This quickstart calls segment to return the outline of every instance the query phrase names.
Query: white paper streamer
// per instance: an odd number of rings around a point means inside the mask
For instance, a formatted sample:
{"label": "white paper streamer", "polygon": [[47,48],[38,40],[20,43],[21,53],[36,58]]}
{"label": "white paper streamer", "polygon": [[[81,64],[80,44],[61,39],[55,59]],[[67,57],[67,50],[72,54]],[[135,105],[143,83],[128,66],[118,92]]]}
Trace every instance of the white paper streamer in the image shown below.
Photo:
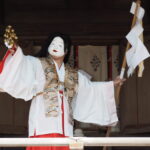
{"label": "white paper streamer", "polygon": [[[126,57],[128,68],[129,66],[128,73],[128,77],[133,73],[135,68],[144,60],[149,57],[150,57],[150,55],[147,49],[143,43],[143,41],[141,41],[140,37],[141,33],[142,35],[144,30],[141,23],[144,15],[145,11],[141,6],[138,10],[137,17],[138,18],[136,23],[134,27],[131,30],[126,37],[130,44],[131,44],[131,48],[126,52]],[[137,4],[133,2],[130,12],[133,14],[135,13],[136,5]]]}
{"label": "white paper streamer", "polygon": [[123,79],[125,71],[125,68],[122,68],[121,71],[120,75],[120,79]]}
{"label": "white paper streamer", "polygon": [[[137,12],[137,18],[140,20],[142,20],[143,16],[144,18],[145,10],[141,7],[140,7]],[[136,8],[136,3],[134,2],[133,1],[130,12],[130,14],[131,12],[134,16]]]}

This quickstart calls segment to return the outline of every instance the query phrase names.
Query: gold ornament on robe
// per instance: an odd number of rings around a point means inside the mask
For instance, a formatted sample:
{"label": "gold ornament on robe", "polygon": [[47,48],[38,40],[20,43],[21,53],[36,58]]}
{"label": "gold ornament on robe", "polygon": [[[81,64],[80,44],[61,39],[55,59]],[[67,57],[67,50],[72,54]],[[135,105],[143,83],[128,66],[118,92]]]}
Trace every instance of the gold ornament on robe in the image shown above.
{"label": "gold ornament on robe", "polygon": [[14,44],[17,43],[18,38],[16,34],[14,28],[13,30],[12,26],[8,25],[5,30],[4,39],[5,46],[8,48],[13,48]]}

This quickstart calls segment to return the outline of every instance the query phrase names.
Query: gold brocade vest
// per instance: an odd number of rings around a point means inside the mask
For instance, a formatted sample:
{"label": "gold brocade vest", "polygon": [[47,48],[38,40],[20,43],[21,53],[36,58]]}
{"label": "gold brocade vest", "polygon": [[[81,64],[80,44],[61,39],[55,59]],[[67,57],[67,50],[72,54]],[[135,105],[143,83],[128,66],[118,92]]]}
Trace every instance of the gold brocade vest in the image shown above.
{"label": "gold brocade vest", "polygon": [[65,65],[65,78],[64,82],[60,82],[58,76],[55,65],[50,57],[46,57],[48,58],[40,58],[41,63],[45,74],[46,83],[45,84],[43,93],[45,109],[45,113],[46,117],[57,117],[61,111],[60,108],[58,98],[58,94],[60,90],[62,90],[67,98],[70,109],[70,114],[72,117],[72,108],[71,106],[72,100],[76,93],[78,85],[78,73],[76,69],[74,69],[67,65]]}

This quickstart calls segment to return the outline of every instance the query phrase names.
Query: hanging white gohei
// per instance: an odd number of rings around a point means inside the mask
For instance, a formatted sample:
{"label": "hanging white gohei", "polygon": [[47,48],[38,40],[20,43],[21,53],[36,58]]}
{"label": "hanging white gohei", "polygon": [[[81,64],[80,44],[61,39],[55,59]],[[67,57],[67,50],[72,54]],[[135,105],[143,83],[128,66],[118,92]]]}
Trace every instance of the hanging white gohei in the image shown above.
{"label": "hanging white gohei", "polygon": [[[131,30],[126,37],[130,44],[131,44],[131,48],[126,52],[126,58],[129,69],[128,70],[128,76],[129,76],[133,73],[135,68],[141,63],[140,73],[141,75],[144,69],[144,65],[143,67],[142,61],[149,57],[150,57],[150,55],[147,49],[143,43],[142,37],[144,29],[143,29],[142,25],[142,21],[145,11],[142,7],[139,7],[137,13],[137,20],[135,25]],[[136,3],[133,2],[130,12],[135,15]]]}

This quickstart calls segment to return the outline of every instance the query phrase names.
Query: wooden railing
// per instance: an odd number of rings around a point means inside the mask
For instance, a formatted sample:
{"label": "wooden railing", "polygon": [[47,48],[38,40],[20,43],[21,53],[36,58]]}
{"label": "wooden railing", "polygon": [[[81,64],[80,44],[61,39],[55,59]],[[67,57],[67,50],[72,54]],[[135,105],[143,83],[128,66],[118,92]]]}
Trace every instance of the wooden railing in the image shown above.
{"label": "wooden railing", "polygon": [[132,146],[141,146],[145,147],[146,146],[150,146],[150,138],[144,137],[140,138],[136,137],[128,137],[130,138],[124,137],[112,137],[100,138],[95,137],[91,138],[85,137],[73,137],[71,138],[0,138],[0,147],[17,147],[36,146],[69,146],[71,150],[72,149],[84,149],[84,146],[108,146],[112,147],[125,146],[123,147]]}

